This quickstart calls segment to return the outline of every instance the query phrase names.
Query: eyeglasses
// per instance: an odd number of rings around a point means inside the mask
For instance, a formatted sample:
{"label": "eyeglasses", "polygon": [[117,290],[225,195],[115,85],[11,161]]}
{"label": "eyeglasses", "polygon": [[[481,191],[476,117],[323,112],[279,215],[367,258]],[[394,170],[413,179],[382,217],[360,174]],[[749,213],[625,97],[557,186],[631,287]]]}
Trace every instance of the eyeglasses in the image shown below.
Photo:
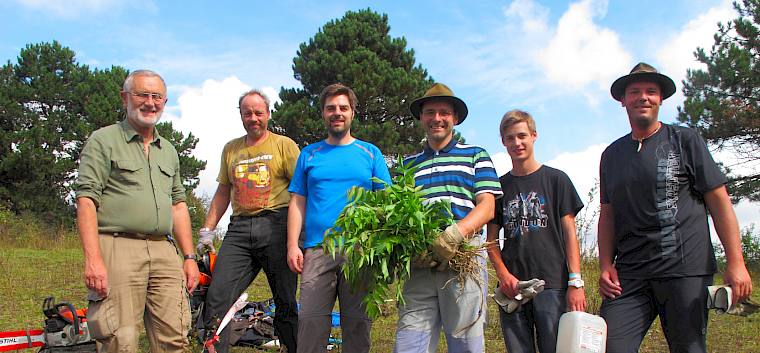
{"label": "eyeglasses", "polygon": [[422,115],[428,117],[433,117],[437,114],[443,118],[447,118],[453,116],[453,112],[449,110],[441,110],[427,109],[422,111]]}
{"label": "eyeglasses", "polygon": [[147,101],[151,97],[155,102],[160,103],[161,103],[165,102],[166,98],[166,97],[159,93],[143,92],[127,92],[143,101]]}

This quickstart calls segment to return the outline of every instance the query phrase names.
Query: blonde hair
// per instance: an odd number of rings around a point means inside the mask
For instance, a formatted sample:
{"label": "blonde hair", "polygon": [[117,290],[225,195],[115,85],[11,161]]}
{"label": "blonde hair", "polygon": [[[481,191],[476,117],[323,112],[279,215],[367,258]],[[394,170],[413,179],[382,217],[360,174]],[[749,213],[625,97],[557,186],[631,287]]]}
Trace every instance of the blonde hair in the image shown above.
{"label": "blonde hair", "polygon": [[519,123],[524,122],[526,123],[530,132],[535,134],[537,132],[536,125],[534,120],[530,114],[524,111],[520,110],[511,110],[504,114],[501,120],[499,128],[501,138],[503,139],[507,129],[512,126]]}

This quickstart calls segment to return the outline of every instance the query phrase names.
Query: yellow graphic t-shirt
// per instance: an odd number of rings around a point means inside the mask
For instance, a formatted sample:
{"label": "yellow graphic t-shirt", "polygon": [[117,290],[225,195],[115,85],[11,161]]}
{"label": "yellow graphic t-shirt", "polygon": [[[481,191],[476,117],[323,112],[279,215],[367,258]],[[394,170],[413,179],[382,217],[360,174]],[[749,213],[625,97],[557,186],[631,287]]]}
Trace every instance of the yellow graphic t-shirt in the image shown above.
{"label": "yellow graphic t-shirt", "polygon": [[288,192],[288,188],[295,166],[300,151],[293,139],[270,132],[265,140],[257,146],[247,146],[245,136],[231,140],[225,146],[222,153],[220,170],[217,180],[220,184],[231,185],[230,198],[234,215],[254,215],[264,210],[273,210],[287,206],[290,196]]}

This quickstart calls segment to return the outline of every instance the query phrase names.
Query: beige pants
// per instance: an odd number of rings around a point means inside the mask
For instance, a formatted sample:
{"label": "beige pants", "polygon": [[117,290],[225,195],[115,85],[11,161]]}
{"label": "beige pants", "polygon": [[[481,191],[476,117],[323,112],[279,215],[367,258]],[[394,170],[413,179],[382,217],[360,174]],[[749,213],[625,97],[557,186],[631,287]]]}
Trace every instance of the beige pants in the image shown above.
{"label": "beige pants", "polygon": [[152,352],[183,352],[188,350],[188,341],[187,337],[190,321],[190,314],[184,276],[176,248],[167,240],[150,240],[100,234],[101,253],[108,272],[109,293],[106,298],[99,298],[92,290],[88,296],[89,304],[87,318],[91,335],[97,342],[98,352],[137,352],[140,323],[144,323]]}

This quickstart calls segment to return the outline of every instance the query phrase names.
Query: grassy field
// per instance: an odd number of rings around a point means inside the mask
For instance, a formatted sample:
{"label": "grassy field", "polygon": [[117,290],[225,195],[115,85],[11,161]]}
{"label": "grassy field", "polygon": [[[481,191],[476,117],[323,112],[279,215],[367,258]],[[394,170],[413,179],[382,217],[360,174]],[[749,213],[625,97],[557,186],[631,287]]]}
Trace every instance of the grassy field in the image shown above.
{"label": "grassy field", "polygon": [[[0,331],[36,328],[41,328],[43,323],[41,304],[46,296],[55,296],[58,301],[68,301],[79,307],[84,306],[86,293],[82,278],[82,255],[76,238],[69,234],[49,234],[45,240],[23,238],[10,234],[20,234],[6,228],[0,230],[0,269],[3,275],[0,280]],[[708,346],[710,352],[760,352],[760,341],[757,337],[760,332],[760,314],[745,318],[711,313],[708,331]],[[389,314],[375,321],[372,332],[373,352],[391,352],[393,344],[396,318],[396,312],[394,306],[389,306]],[[488,321],[486,335],[487,352],[501,352],[505,351],[499,324],[497,306],[490,300],[488,306]],[[598,271],[595,263],[586,263],[583,270],[584,276],[587,280],[587,296],[590,312],[597,313],[600,303],[595,281]],[[641,352],[667,352],[667,346],[656,321],[642,345]],[[251,300],[262,300],[271,297],[263,272],[248,290]],[[755,293],[753,297],[755,302],[760,302],[760,273],[753,271]],[[259,352],[255,349],[234,348],[232,352]],[[445,343],[442,339],[438,352],[446,352]],[[722,282],[718,275],[716,283]]]}

